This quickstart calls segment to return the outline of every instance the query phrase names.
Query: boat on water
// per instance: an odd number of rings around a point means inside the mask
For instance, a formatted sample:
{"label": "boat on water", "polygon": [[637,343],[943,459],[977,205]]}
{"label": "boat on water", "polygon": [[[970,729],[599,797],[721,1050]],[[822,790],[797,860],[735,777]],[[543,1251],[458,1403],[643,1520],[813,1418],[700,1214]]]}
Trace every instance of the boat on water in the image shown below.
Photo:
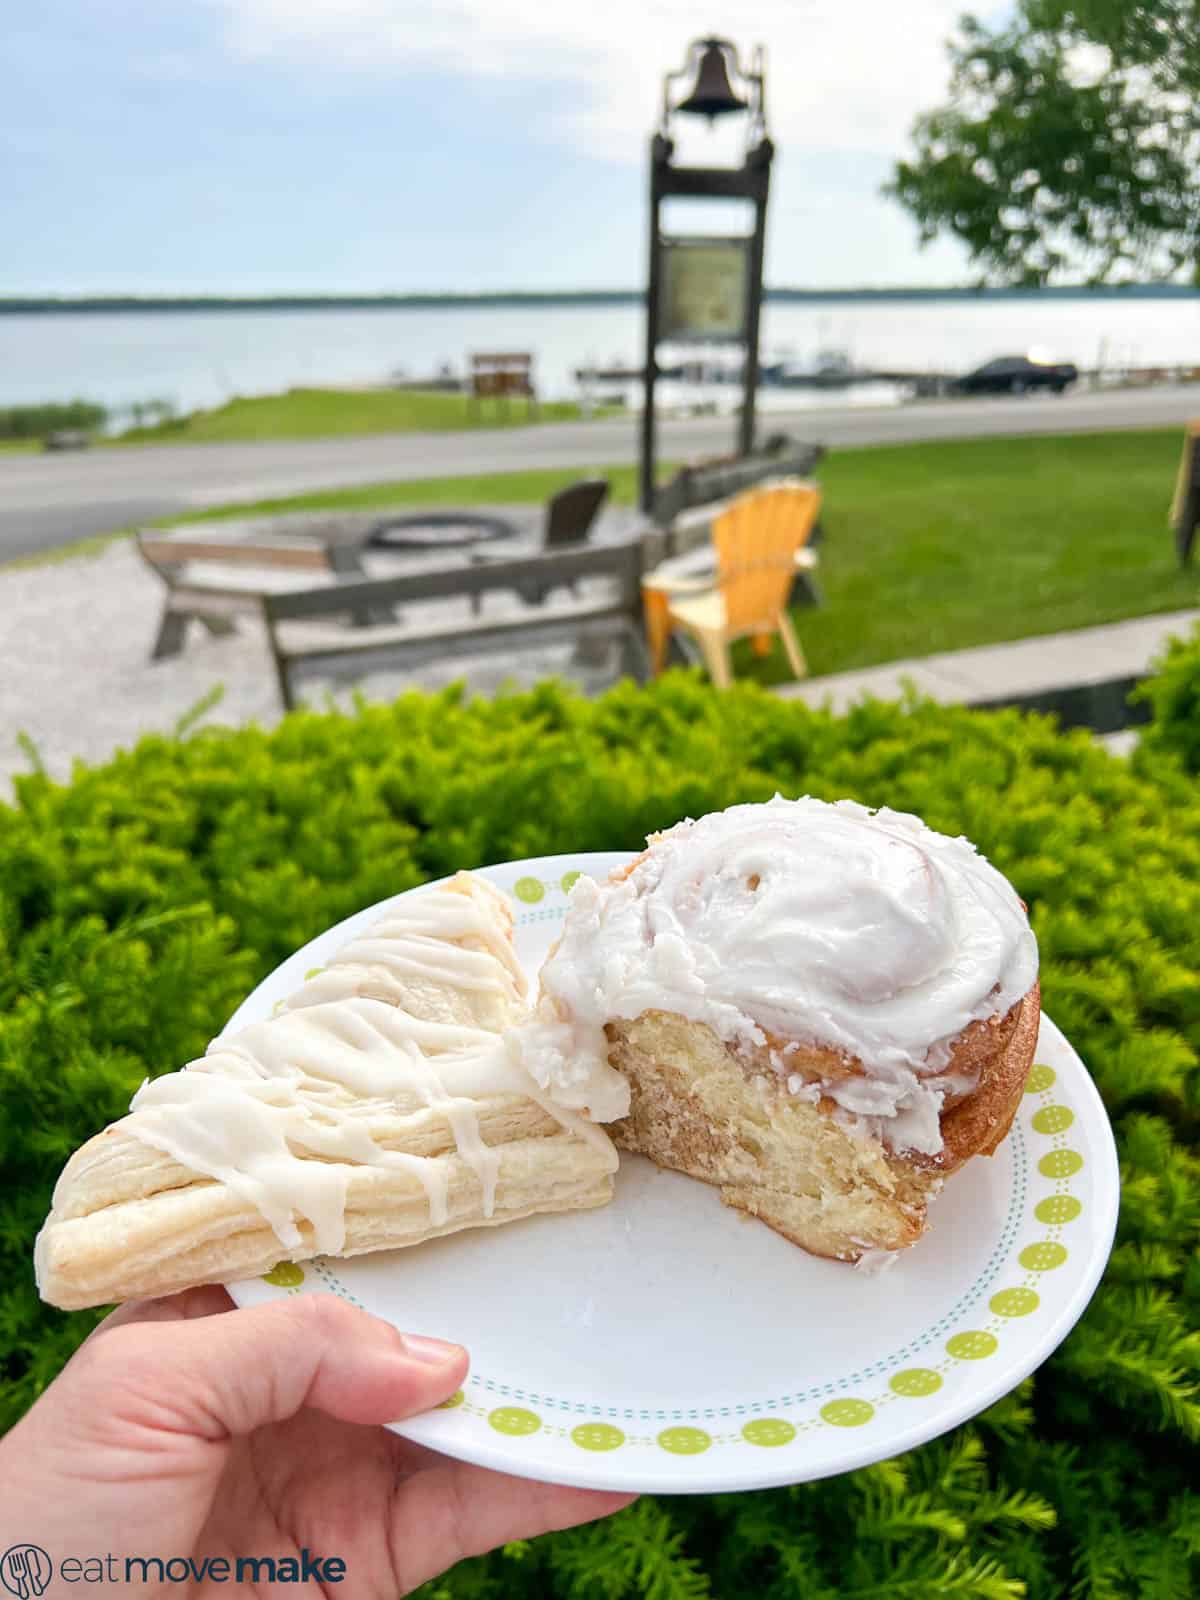
{"label": "boat on water", "polygon": [[[878,374],[856,366],[849,351],[837,347],[818,350],[811,361],[801,361],[793,352],[768,354],[759,363],[759,388],[804,388],[837,389],[878,381]],[[744,357],[739,353],[713,350],[659,363],[658,381],[671,381],[700,387],[741,385]],[[575,379],[583,385],[640,383],[645,375],[642,366],[615,365],[605,368],[580,368],[575,370]]]}
{"label": "boat on water", "polygon": [[819,349],[810,363],[804,363],[789,359],[763,364],[760,369],[760,380],[764,387],[796,388],[848,388],[857,384],[877,381],[877,373],[857,367],[850,352],[839,348]]}

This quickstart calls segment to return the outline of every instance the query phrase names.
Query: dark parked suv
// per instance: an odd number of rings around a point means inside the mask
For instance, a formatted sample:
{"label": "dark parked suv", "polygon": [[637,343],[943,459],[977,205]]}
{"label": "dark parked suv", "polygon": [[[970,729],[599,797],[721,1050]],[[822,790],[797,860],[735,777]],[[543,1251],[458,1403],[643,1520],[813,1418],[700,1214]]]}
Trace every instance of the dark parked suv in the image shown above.
{"label": "dark parked suv", "polygon": [[997,393],[1022,394],[1035,389],[1049,389],[1060,395],[1080,377],[1077,367],[1070,363],[1054,364],[1035,362],[1024,356],[1013,356],[994,359],[959,379],[956,386],[965,393]]}

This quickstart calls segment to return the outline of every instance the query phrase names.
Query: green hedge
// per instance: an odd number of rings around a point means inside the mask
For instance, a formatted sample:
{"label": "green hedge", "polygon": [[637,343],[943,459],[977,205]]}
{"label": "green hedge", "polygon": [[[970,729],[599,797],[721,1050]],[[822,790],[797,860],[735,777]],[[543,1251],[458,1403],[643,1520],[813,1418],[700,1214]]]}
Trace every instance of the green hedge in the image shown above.
{"label": "green hedge", "polygon": [[34,1295],[28,1251],[60,1163],[96,1126],[121,1113],[138,1081],[198,1053],[251,985],[292,949],[340,916],[453,868],[547,852],[636,847],[650,829],[736,801],[807,792],[915,810],[940,830],[968,833],[1011,878],[1031,907],[1043,955],[1044,1003],[1090,1063],[1118,1131],[1125,1180],[1120,1231],[1109,1273],[1081,1325],[1036,1377],[977,1421],[898,1460],[813,1486],[734,1497],[645,1501],[609,1524],[507,1549],[430,1586],[430,1596],[600,1597],[795,1596],[810,1600],[926,1600],[926,1596],[1180,1598],[1194,1593],[1199,1545],[1200,1167],[1196,1150],[1200,1029],[1200,792],[1165,724],[1133,764],[1111,758],[1083,733],[1060,735],[1048,720],[935,707],[866,705],[840,720],[746,687],[722,696],[679,674],[644,692],[625,685],[589,704],[551,685],[490,704],[417,694],[352,715],[296,713],[276,731],[202,731],[182,740],[154,738],[60,788],[37,773],[20,780],[16,808],[0,810],[0,1231],[0,1406],[10,1422],[52,1375],[94,1319],[45,1311]]}
{"label": "green hedge", "polygon": [[90,431],[102,427],[108,416],[106,408],[97,404],[78,399],[69,402],[0,407],[0,439],[39,439],[58,430],[73,430]]}
{"label": "green hedge", "polygon": [[1194,775],[1200,774],[1200,627],[1187,639],[1170,640],[1154,675],[1136,691],[1137,698],[1151,705],[1154,722],[1142,739],[1144,754],[1166,753],[1178,757],[1187,771]]}

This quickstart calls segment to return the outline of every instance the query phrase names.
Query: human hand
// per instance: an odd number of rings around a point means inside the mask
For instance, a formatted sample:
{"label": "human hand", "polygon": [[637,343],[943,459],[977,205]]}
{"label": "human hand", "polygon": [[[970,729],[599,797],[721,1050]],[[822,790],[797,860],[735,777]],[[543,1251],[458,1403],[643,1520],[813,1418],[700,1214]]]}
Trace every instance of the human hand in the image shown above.
{"label": "human hand", "polygon": [[[391,1326],[330,1296],[303,1296],[236,1312],[223,1289],[209,1288],[123,1307],[99,1326],[41,1398],[0,1443],[0,1550],[40,1546],[56,1563],[48,1596],[76,1593],[60,1572],[63,1559],[113,1555],[119,1581],[124,1581],[126,1556],[191,1557],[202,1576],[183,1591],[192,1595],[227,1594],[233,1583],[215,1578],[202,1561],[225,1557],[232,1577],[237,1557],[342,1558],[347,1594],[359,1600],[401,1595],[460,1560],[510,1541],[592,1520],[619,1509],[634,1497],[554,1486],[516,1478],[443,1457],[378,1426],[427,1410],[456,1391],[467,1371],[467,1353],[458,1346],[397,1333]],[[180,1594],[178,1584],[139,1584],[142,1594]]]}

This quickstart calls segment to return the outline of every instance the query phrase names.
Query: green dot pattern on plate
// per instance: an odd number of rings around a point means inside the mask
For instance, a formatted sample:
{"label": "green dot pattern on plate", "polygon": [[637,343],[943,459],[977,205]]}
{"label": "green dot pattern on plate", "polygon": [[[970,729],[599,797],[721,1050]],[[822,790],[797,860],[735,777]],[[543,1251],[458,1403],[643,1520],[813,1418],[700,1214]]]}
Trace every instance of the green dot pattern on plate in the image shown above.
{"label": "green dot pattern on plate", "polygon": [[501,1407],[490,1412],[488,1418],[489,1423],[496,1431],[509,1436],[523,1436],[535,1433],[541,1426],[541,1419],[534,1413],[521,1407]]}
{"label": "green dot pattern on plate", "polygon": [[835,1426],[844,1427],[861,1426],[870,1421],[874,1414],[874,1408],[870,1403],[855,1399],[840,1399],[829,1402],[821,1408],[820,1415],[824,1421]]}
{"label": "green dot pattern on plate", "polygon": [[437,1409],[453,1409],[462,1405],[465,1397],[464,1392],[460,1389],[438,1405]]}
{"label": "green dot pattern on plate", "polygon": [[998,1347],[998,1342],[994,1335],[985,1331],[972,1330],[957,1333],[948,1340],[945,1347],[948,1354],[959,1360],[976,1360],[983,1359],[993,1354]]}
{"label": "green dot pattern on plate", "polygon": [[304,981],[309,981],[320,975],[325,970],[323,967],[317,966],[307,970],[304,975]]}
{"label": "green dot pattern on plate", "polygon": [[919,1398],[931,1395],[941,1388],[943,1380],[939,1374],[931,1369],[914,1368],[900,1371],[890,1379],[889,1386],[895,1394],[908,1398]]}
{"label": "green dot pattern on plate", "polygon": [[666,1429],[658,1434],[657,1441],[660,1447],[672,1454],[687,1455],[698,1454],[707,1450],[712,1444],[711,1436],[703,1430],[691,1427],[679,1426]]}
{"label": "green dot pattern on plate", "polygon": [[1044,1176],[1057,1180],[1065,1180],[1079,1172],[1084,1164],[1083,1158],[1078,1152],[1067,1149],[1053,1150],[1039,1161],[1039,1170]]}
{"label": "green dot pattern on plate", "polygon": [[586,1423],[575,1427],[571,1434],[572,1441],[581,1448],[592,1451],[603,1452],[616,1449],[625,1443],[625,1435],[618,1427],[605,1423]]}
{"label": "green dot pattern on plate", "polygon": [[1036,1310],[1040,1302],[1038,1294],[1027,1288],[1013,1288],[999,1292],[992,1297],[989,1303],[990,1309],[997,1315],[1008,1318],[1024,1316]]}
{"label": "green dot pattern on plate", "polygon": [[1056,1080],[1056,1075],[1053,1069],[1043,1064],[1035,1064],[1030,1071],[1026,1083],[1026,1093],[1040,1093],[1050,1088]]}
{"label": "green dot pattern on plate", "polygon": [[1067,1106],[1054,1105],[1037,1110],[1032,1119],[1032,1126],[1039,1133],[1049,1135],[1061,1133],[1071,1126],[1074,1120],[1074,1114]]}
{"label": "green dot pattern on plate", "polygon": [[528,876],[518,879],[514,887],[514,892],[518,899],[527,904],[534,904],[543,899],[545,891],[544,886],[540,880]]}
{"label": "green dot pattern on plate", "polygon": [[279,1263],[270,1271],[263,1275],[263,1281],[279,1287],[289,1288],[298,1286],[303,1283],[305,1276],[303,1269],[295,1263],[284,1261]]}
{"label": "green dot pattern on plate", "polygon": [[788,1444],[796,1437],[796,1428],[789,1422],[782,1418],[764,1417],[749,1421],[742,1429],[742,1436],[748,1443],[763,1447],[776,1447]]}
{"label": "green dot pattern on plate", "polygon": [[1067,1258],[1068,1250],[1058,1242],[1045,1241],[1027,1246],[1020,1254],[1019,1261],[1027,1270],[1042,1272],[1052,1270],[1060,1266]]}
{"label": "green dot pattern on plate", "polygon": [[1049,1225],[1058,1226],[1068,1223],[1078,1217],[1083,1209],[1081,1203],[1076,1197],[1069,1195],[1054,1195],[1043,1199],[1034,1210],[1038,1220]]}
{"label": "green dot pattern on plate", "polygon": [[582,874],[577,870],[573,870],[564,874],[559,882],[563,893],[569,893],[575,883]]}

